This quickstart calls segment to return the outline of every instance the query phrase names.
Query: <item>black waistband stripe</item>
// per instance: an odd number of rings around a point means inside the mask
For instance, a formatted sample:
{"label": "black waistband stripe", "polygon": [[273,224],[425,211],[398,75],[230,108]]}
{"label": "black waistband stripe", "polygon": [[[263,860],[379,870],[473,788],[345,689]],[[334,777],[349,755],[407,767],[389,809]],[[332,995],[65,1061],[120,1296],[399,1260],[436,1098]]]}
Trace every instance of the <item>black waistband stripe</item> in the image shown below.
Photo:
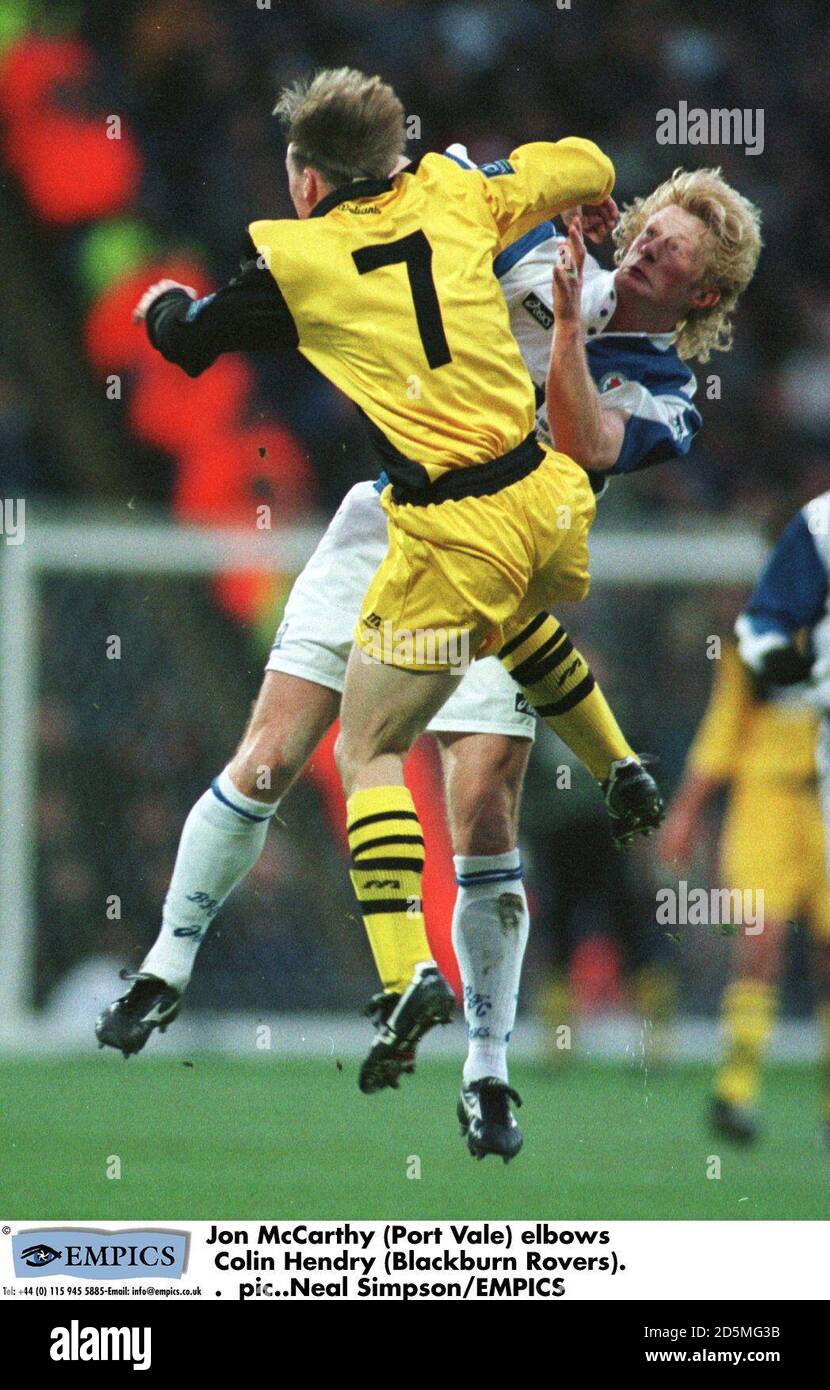
{"label": "black waistband stripe", "polygon": [[[394,503],[408,505],[427,505],[474,496],[492,495],[519,481],[537,468],[546,455],[532,432],[515,448],[499,458],[479,464],[451,469],[423,487],[417,487],[403,481],[394,481],[392,495]],[[387,465],[390,476],[395,477],[391,466]]]}

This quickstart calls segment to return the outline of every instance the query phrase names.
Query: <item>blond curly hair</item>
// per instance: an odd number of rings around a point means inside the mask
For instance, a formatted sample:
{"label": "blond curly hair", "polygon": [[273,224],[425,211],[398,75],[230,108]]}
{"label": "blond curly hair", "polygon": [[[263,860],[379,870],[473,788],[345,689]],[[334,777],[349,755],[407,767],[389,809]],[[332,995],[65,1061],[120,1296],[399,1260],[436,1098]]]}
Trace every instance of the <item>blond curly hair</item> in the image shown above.
{"label": "blond curly hair", "polygon": [[740,296],[752,279],[762,247],[760,210],[751,201],[731,187],[722,176],[720,168],[703,168],[688,172],[679,168],[647,197],[638,198],[624,207],[614,233],[616,264],[620,263],[652,214],[675,204],[700,219],[706,225],[705,260],[700,283],[720,289],[721,297],[717,304],[708,308],[692,308],[678,329],[677,349],[680,357],[705,363],[713,350],[730,351],[733,338],[731,317]]}

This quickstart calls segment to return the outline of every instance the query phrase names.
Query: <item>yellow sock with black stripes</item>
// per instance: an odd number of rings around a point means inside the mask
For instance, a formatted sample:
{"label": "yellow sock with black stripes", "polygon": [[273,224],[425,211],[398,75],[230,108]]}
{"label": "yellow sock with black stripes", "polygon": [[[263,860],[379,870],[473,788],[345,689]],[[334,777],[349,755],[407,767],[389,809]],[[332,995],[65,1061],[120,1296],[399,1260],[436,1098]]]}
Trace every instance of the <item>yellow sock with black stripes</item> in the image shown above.
{"label": "yellow sock with black stripes", "polygon": [[585,659],[573,645],[562,627],[552,615],[540,613],[502,647],[499,656],[508,671],[521,687],[534,710],[573,751],[599,782],[609,777],[613,761],[636,756],[622,732]]}
{"label": "yellow sock with black stripes", "polygon": [[721,1099],[735,1105],[746,1106],[752,1103],[758,1091],[760,1060],[774,1022],[776,1007],[776,990],[772,985],[750,979],[744,978],[733,981],[724,992],[721,1014],[727,1037],[726,1055],[716,1077],[716,1094]]}
{"label": "yellow sock with black stripes", "polygon": [[352,865],[350,875],[360,906],[378,972],[385,992],[402,993],[411,981],[418,963],[431,961],[432,955],[426,934],[421,897],[422,874],[424,862],[424,838],[411,795],[405,786],[385,786],[357,791],[347,801],[347,826]]}

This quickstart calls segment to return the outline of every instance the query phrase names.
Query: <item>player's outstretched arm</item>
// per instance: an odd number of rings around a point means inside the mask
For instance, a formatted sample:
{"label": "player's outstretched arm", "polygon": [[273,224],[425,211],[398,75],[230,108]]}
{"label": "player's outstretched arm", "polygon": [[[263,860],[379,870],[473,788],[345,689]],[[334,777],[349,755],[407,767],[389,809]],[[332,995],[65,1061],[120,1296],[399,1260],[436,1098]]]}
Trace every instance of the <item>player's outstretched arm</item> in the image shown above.
{"label": "player's outstretched arm", "polygon": [[590,372],[585,348],[581,314],[582,279],[585,256],[581,217],[575,216],[569,222],[567,239],[560,246],[553,279],[554,330],[546,387],[547,412],[556,446],[590,471],[605,471],[615,467],[624,444],[627,413],[616,408],[602,409],[600,396]]}
{"label": "player's outstretched arm", "polygon": [[518,147],[507,159],[483,168],[485,196],[499,231],[500,244],[506,246],[541,222],[577,205],[607,205],[607,215],[610,221],[617,215],[611,196],[615,178],[614,165],[594,142],[577,137],[568,137],[556,142],[536,142]]}
{"label": "player's outstretched arm", "polygon": [[[558,214],[567,228],[575,217],[581,217],[583,235],[593,243],[600,244],[610,235],[619,220],[619,210],[614,199],[609,196],[601,203],[593,206],[586,204],[562,208]],[[446,147],[443,153],[464,168],[481,171],[481,167],[471,159],[466,147],[458,141]],[[492,172],[509,166],[509,160],[498,159],[485,166],[485,170]],[[402,156],[392,171],[393,176],[411,162]],[[516,238],[508,234],[505,245]],[[546,216],[542,221],[550,220]]]}
{"label": "player's outstretched arm", "polygon": [[257,260],[244,265],[239,275],[218,291],[199,299],[193,289],[168,280],[159,281],[144,293],[132,314],[135,322],[145,322],[150,342],[168,360],[177,364],[190,376],[198,376],[225,351],[295,350],[298,339],[295,325],[275,279]]}

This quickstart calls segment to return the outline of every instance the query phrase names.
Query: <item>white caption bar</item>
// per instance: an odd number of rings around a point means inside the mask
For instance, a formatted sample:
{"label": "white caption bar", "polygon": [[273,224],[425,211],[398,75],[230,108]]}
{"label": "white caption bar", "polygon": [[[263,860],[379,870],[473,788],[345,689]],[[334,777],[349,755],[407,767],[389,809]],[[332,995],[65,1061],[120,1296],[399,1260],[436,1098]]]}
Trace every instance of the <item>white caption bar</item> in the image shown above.
{"label": "white caption bar", "polygon": [[[151,1297],[250,1300],[417,1300],[489,1301],[493,1299],[660,1300],[826,1300],[830,1294],[830,1273],[823,1253],[827,1230],[820,1222],[505,1222],[250,1221],[231,1223],[100,1223],[95,1226],[12,1223],[3,1227],[0,1257],[3,1298]],[[166,1253],[181,1248],[180,1236],[188,1237],[182,1273],[158,1278]],[[16,1236],[18,1272],[11,1247]],[[48,1273],[50,1259],[61,1272]]]}

